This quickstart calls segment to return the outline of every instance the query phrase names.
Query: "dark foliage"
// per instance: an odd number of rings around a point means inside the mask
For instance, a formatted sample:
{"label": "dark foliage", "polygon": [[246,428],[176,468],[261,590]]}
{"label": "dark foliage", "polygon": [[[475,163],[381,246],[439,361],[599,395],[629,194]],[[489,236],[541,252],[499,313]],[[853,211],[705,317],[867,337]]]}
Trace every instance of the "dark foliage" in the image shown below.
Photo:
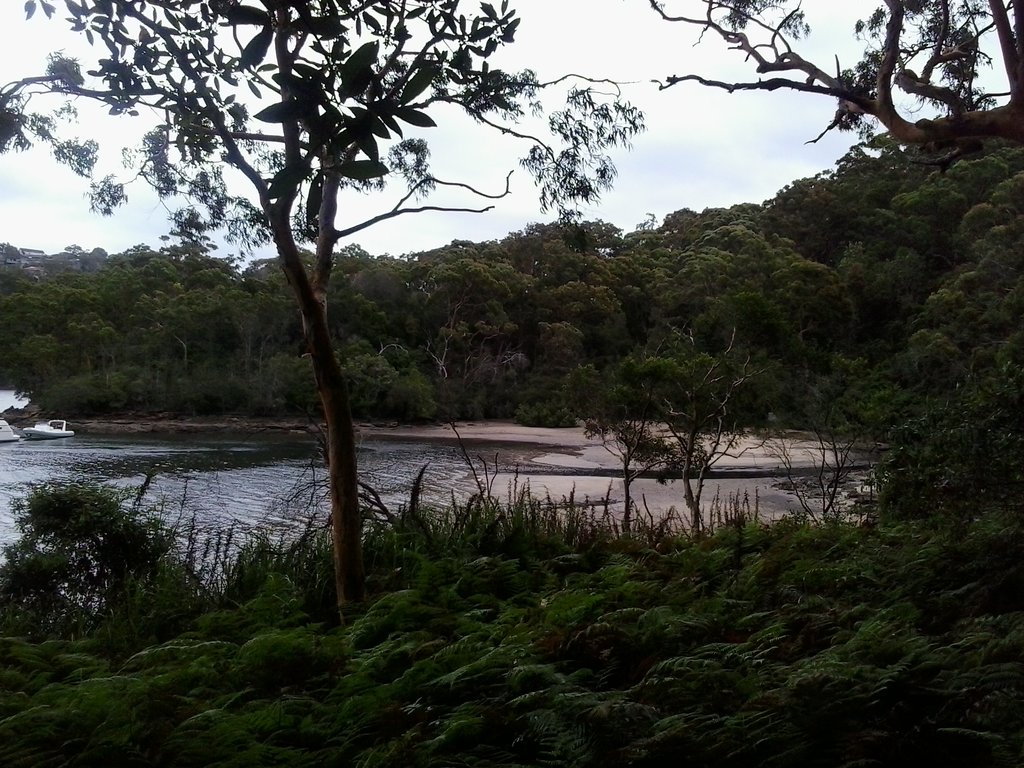
{"label": "dark foliage", "polygon": [[[446,511],[424,510],[389,525],[370,525],[367,552],[372,598],[351,610],[348,627],[331,627],[336,614],[320,588],[330,581],[329,543],[313,531],[296,539],[255,538],[206,574],[205,608],[183,622],[180,635],[131,647],[129,627],[147,616],[139,599],[81,638],[35,642],[0,639],[0,757],[6,765],[355,765],[574,766],[757,765],[999,766],[1013,764],[1024,746],[1024,722],[1015,703],[1024,692],[1024,616],[1020,521],[999,516],[952,529],[927,523],[811,527],[787,521],[769,528],[739,523],[697,540],[642,529],[624,540],[596,513],[519,496],[502,503],[478,499]],[[167,603],[166,581],[137,581],[146,603]]]}
{"label": "dark foliage", "polygon": [[14,506],[20,539],[4,548],[0,572],[0,609],[7,623],[30,635],[69,634],[94,629],[127,595],[134,583],[153,579],[168,559],[174,541],[170,531],[156,518],[126,505],[126,494],[90,485],[61,485],[41,488]]}

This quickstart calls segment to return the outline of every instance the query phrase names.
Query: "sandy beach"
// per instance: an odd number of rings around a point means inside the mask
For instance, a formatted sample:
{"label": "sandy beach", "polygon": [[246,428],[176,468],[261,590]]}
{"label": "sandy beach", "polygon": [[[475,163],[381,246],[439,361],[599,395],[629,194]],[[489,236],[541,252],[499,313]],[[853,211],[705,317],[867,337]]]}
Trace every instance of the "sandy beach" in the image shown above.
{"label": "sandy beach", "polygon": [[[614,514],[622,511],[624,495],[620,458],[597,438],[588,438],[582,428],[528,428],[510,421],[490,420],[430,425],[388,425],[364,423],[357,425],[357,440],[367,442],[383,440],[459,444],[477,469],[476,479],[468,463],[460,477],[433,478],[457,491],[473,492],[478,478],[488,485],[491,493],[500,498],[526,488],[535,496],[607,506]],[[769,520],[800,509],[799,500],[787,487],[786,469],[778,454],[778,443],[771,444],[760,438],[746,438],[730,456],[721,457],[706,480],[701,504],[707,516],[741,506],[761,519]],[[188,418],[171,415],[125,416],[75,421],[71,427],[84,433],[106,434],[160,432],[189,433],[219,431],[274,434],[314,432],[318,427],[309,420],[231,417]],[[640,510],[656,517],[686,509],[680,482],[643,476],[634,481],[630,491]],[[821,454],[814,443],[795,433],[784,438],[793,472],[804,473],[821,463]],[[12,424],[21,427],[39,417],[38,413],[11,410],[5,413]],[[853,491],[861,482],[865,473],[861,471],[846,485]]]}
{"label": "sandy beach", "polygon": [[[602,505],[607,502],[611,511],[621,512],[624,496],[620,459],[597,438],[588,438],[582,428],[532,428],[501,420],[450,425],[381,427],[363,424],[358,431],[362,439],[423,440],[461,443],[468,457],[475,462],[482,480],[486,465],[491,492],[499,498],[524,487],[535,495],[559,501],[571,497],[578,501]],[[800,509],[798,498],[786,488],[788,480],[784,463],[778,454],[778,443],[751,436],[740,443],[730,456],[721,457],[706,481],[702,499],[705,515],[723,512],[741,506],[766,521]],[[677,481],[643,477],[633,481],[631,493],[641,511],[647,510],[655,517],[685,509],[682,489]],[[807,472],[821,463],[820,454],[815,443],[795,434],[784,438],[793,473]],[[461,487],[472,487],[472,473],[468,470],[456,483]],[[852,477],[851,488],[860,484],[861,477]]]}

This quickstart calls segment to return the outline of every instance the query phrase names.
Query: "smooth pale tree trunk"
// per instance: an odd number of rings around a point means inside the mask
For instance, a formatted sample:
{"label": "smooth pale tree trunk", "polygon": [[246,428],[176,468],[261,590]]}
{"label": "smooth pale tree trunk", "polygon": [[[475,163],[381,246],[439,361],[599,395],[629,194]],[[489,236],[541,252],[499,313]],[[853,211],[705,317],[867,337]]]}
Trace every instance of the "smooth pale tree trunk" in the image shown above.
{"label": "smooth pale tree trunk", "polygon": [[326,441],[329,487],[330,491],[333,552],[339,616],[345,603],[362,601],[365,596],[365,583],[361,536],[361,513],[359,508],[356,448],[347,384],[330,342],[323,305],[316,303],[321,309],[311,323],[307,318],[307,342],[310,352],[317,389],[326,423]]}
{"label": "smooth pale tree trunk", "polygon": [[624,511],[622,521],[622,532],[628,535],[631,531],[632,517],[632,503],[631,489],[632,479],[627,470],[624,474]]}
{"label": "smooth pale tree trunk", "polygon": [[700,535],[703,531],[704,524],[701,503],[704,481],[708,466],[707,462],[703,462],[699,468],[695,466],[694,458],[700,439],[700,432],[695,428],[691,428],[685,436],[677,432],[673,433],[678,443],[682,462],[681,478],[684,492],[684,500],[691,517],[691,534]]}
{"label": "smooth pale tree trunk", "polygon": [[639,473],[631,469],[633,459],[631,451],[625,451],[622,456],[623,479],[624,495],[624,509],[622,521],[622,531],[627,535],[631,533],[632,521],[633,502],[631,488],[633,481],[638,477]]}
{"label": "smooth pale tree trunk", "polygon": [[312,363],[316,386],[326,424],[326,448],[331,509],[331,519],[335,582],[339,616],[344,623],[344,607],[347,603],[363,601],[365,594],[365,581],[362,545],[355,435],[346,380],[334,352],[327,321],[326,288],[314,289],[289,231],[278,237],[278,228],[274,227],[279,260],[296,297],[303,321],[306,348]]}
{"label": "smooth pale tree trunk", "polygon": [[[682,472],[682,480],[684,491],[684,500],[691,517],[691,533],[694,535],[700,535],[703,531],[703,518],[701,504],[701,491],[694,492],[694,480],[691,469],[688,465]],[[697,480],[698,488],[702,485],[702,480]]]}

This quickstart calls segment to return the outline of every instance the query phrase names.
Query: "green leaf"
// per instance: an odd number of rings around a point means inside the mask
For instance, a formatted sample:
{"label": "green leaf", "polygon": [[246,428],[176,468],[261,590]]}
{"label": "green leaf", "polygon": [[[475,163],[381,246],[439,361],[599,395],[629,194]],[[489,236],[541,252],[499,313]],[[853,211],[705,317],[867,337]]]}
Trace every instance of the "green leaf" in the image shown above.
{"label": "green leaf", "polygon": [[389,168],[379,161],[371,160],[354,160],[342,164],[339,168],[339,172],[343,177],[350,178],[355,180],[364,181],[384,176],[389,173]]}
{"label": "green leaf", "polygon": [[353,143],[371,160],[379,160],[379,149],[373,131],[373,122],[375,118],[362,108],[352,108],[353,116],[344,120],[345,128],[343,132],[348,138]]}
{"label": "green leaf", "polygon": [[472,32],[469,38],[469,43],[475,43],[487,39],[493,33],[493,27],[487,26],[482,26]]}
{"label": "green leaf", "polygon": [[437,73],[436,69],[432,67],[423,67],[410,78],[402,92],[400,100],[403,104],[407,104],[426,90],[432,83]]}
{"label": "green leaf", "polygon": [[268,194],[271,199],[279,198],[287,192],[294,191],[297,186],[302,182],[306,175],[306,168],[299,166],[286,166],[275,174],[268,187]]}
{"label": "green leaf", "polygon": [[301,118],[308,114],[307,105],[305,102],[294,99],[289,100],[272,104],[254,115],[254,119],[264,122],[275,123],[282,123],[287,122]]}
{"label": "green leaf", "polygon": [[376,35],[381,35],[383,31],[383,28],[377,18],[369,11],[364,13],[362,18],[367,27]]}
{"label": "green leaf", "polygon": [[403,133],[400,124],[397,122],[392,114],[386,111],[381,111],[378,115],[379,119],[394,133],[403,138]]}
{"label": "green leaf", "polygon": [[230,6],[224,13],[225,18],[230,25],[251,24],[269,27],[272,20],[269,14],[263,10],[249,6]]}
{"label": "green leaf", "polygon": [[504,43],[513,43],[516,31],[520,23],[521,19],[516,19],[508,25],[501,38]]}
{"label": "green leaf", "polygon": [[257,34],[245,47],[242,52],[240,61],[242,68],[250,68],[261,64],[266,56],[273,37],[273,29],[267,26]]}
{"label": "green leaf", "polygon": [[355,69],[360,69],[371,66],[377,59],[379,52],[379,46],[378,42],[370,42],[363,45],[351,54],[343,67],[351,67]]}
{"label": "green leaf", "polygon": [[351,131],[355,142],[359,149],[372,161],[379,161],[379,148],[375,139],[368,125]]}
{"label": "green leaf", "polygon": [[320,39],[333,39],[339,37],[344,34],[346,28],[341,22],[340,17],[336,16],[312,17],[305,25],[309,32]]}
{"label": "green leaf", "polygon": [[372,133],[377,136],[383,139],[390,139],[390,134],[386,125],[380,118],[380,117],[374,114],[369,114],[367,117],[367,123]]}
{"label": "green leaf", "polygon": [[379,45],[376,41],[365,44],[351,54],[339,70],[339,76],[342,82],[339,93],[342,98],[348,98],[362,93],[373,79],[373,70],[372,65],[376,62],[379,50]]}
{"label": "green leaf", "polygon": [[399,107],[394,113],[397,118],[409,124],[419,127],[433,127],[437,124],[430,116],[423,112],[406,107]]}

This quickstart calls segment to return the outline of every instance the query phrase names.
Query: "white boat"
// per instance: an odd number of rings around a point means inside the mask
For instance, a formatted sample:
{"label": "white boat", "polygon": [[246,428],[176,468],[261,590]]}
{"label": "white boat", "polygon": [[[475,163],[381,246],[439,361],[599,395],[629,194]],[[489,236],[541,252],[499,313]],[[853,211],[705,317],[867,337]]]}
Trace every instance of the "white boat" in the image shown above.
{"label": "white boat", "polygon": [[66,421],[62,420],[52,420],[45,422],[40,422],[31,427],[27,427],[22,430],[24,437],[30,439],[52,439],[70,437],[74,435],[74,431],[68,429]]}
{"label": "white boat", "polygon": [[7,420],[0,419],[0,443],[15,442],[20,440],[20,436],[14,432],[11,426],[5,421]]}

